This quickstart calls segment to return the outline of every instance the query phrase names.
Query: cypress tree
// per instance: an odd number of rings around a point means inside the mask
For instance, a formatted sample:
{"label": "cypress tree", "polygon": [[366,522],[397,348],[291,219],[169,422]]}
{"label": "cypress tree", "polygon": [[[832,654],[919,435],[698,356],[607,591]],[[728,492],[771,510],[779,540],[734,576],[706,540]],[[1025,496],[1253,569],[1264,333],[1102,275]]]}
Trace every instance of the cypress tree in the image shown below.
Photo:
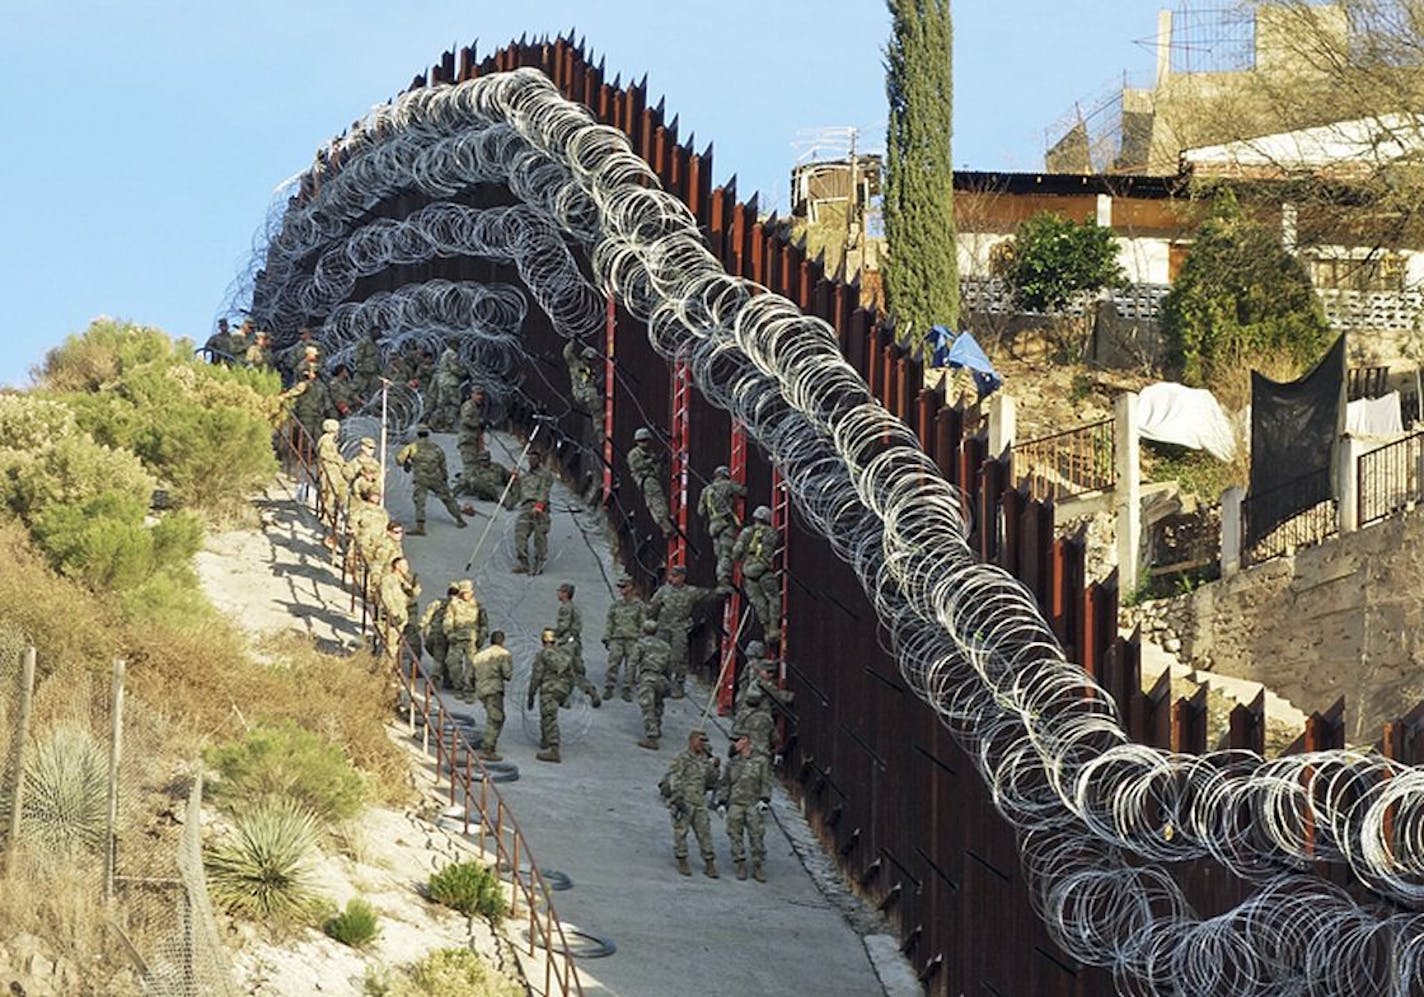
{"label": "cypress tree", "polygon": [[892,19],[892,36],[885,53],[887,95],[889,106],[884,214],[888,256],[883,275],[888,306],[904,344],[907,335],[918,342],[934,323],[954,328],[958,321],[960,299],[955,243],[951,148],[952,122],[952,31],[950,0],[886,0]]}

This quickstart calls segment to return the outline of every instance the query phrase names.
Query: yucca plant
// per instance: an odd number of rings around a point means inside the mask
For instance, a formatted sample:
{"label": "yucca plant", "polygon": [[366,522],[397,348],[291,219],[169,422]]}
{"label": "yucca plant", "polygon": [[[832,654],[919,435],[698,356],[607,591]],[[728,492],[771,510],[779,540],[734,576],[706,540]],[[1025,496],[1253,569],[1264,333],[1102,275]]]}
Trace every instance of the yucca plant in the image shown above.
{"label": "yucca plant", "polygon": [[21,837],[51,855],[68,856],[98,848],[104,840],[107,821],[107,763],[103,749],[88,732],[76,727],[60,727],[38,742],[25,761],[23,810],[21,816]]}
{"label": "yucca plant", "polygon": [[352,898],[347,904],[344,910],[328,919],[323,926],[325,933],[330,937],[353,948],[363,948],[375,940],[380,934],[379,917],[370,904],[361,898]]}
{"label": "yucca plant", "polygon": [[270,922],[277,926],[288,925],[311,916],[319,899],[314,891],[313,866],[317,842],[317,827],[312,813],[283,804],[266,803],[237,818],[231,835],[208,851],[205,860],[210,894],[216,901],[235,914]]}
{"label": "yucca plant", "polygon": [[500,882],[492,870],[479,862],[471,860],[446,866],[430,877],[428,892],[430,899],[468,915],[481,915],[498,922],[505,913],[505,899]]}

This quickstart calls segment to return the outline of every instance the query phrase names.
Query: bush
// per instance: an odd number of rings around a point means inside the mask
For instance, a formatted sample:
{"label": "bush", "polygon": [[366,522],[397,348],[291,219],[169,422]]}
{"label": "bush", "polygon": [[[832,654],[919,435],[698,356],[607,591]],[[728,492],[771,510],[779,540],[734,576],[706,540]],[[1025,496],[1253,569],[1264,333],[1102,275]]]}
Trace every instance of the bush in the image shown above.
{"label": "bush", "polygon": [[[88,732],[74,727],[59,727],[39,742],[24,763],[25,793],[21,818],[21,835],[28,844],[35,845],[52,857],[71,857],[81,852],[98,850],[106,835],[108,814],[107,761],[104,751]],[[4,809],[8,817],[12,804],[8,800]]]}
{"label": "bush", "polygon": [[64,343],[48,352],[42,365],[36,373],[47,388],[59,391],[98,392],[111,387],[124,371],[143,364],[158,361],[170,362],[191,353],[191,344],[184,341],[176,343],[160,330],[108,318],[93,321],[83,334],[69,336]]}
{"label": "bush", "polygon": [[505,914],[505,900],[502,886],[492,870],[477,861],[473,860],[449,865],[431,876],[428,891],[431,899],[469,916],[480,915],[497,922]]}
{"label": "bush", "polygon": [[82,579],[92,588],[122,591],[137,587],[163,571],[188,571],[191,560],[201,546],[203,527],[190,513],[167,514],[151,526],[145,523],[146,503],[138,503],[131,497],[109,490],[82,503],[53,506],[35,518],[31,526],[36,541],[49,555],[52,563],[63,574]]}
{"label": "bush", "polygon": [[323,927],[326,934],[330,937],[353,948],[363,948],[375,940],[380,934],[378,915],[368,902],[359,898],[349,900],[344,910],[327,920]]}
{"label": "bush", "polygon": [[1041,212],[1020,223],[1010,246],[996,254],[993,261],[995,273],[1007,281],[1017,304],[1026,310],[1059,313],[1078,296],[1091,293],[1120,282],[1124,275],[1117,261],[1117,246],[1111,230],[1090,219],[1078,224],[1048,212]]}
{"label": "bush", "polygon": [[219,772],[220,780],[213,786],[213,799],[230,812],[267,802],[292,801],[325,824],[354,817],[366,798],[366,785],[361,775],[354,769],[338,745],[288,719],[280,723],[257,726],[239,741],[225,743],[205,751],[205,760]]}
{"label": "bush", "polygon": [[1163,305],[1161,324],[1184,382],[1191,385],[1211,385],[1233,370],[1279,358],[1288,359],[1297,373],[1316,360],[1329,342],[1330,333],[1308,277],[1298,260],[1282,248],[1276,231],[1245,216],[1230,191],[1220,193]]}
{"label": "bush", "polygon": [[276,927],[286,927],[308,919],[318,909],[319,899],[313,888],[312,865],[316,850],[316,823],[313,815],[291,805],[263,804],[238,816],[230,838],[213,847],[204,858],[211,897],[234,914],[266,922]]}
{"label": "bush", "polygon": [[511,997],[524,991],[486,965],[475,952],[461,948],[447,948],[431,952],[408,969],[408,985],[397,985],[393,991],[401,997]]}

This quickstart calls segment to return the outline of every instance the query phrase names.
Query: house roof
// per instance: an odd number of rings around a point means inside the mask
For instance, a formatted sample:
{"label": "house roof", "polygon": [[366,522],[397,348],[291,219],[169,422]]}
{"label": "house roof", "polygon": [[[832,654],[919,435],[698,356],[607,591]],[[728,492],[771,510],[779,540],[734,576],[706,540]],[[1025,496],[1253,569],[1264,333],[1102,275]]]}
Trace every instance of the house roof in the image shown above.
{"label": "house roof", "polygon": [[1424,114],[1397,113],[1342,121],[1303,129],[1276,133],[1228,143],[1185,150],[1181,157],[1184,171],[1200,176],[1235,176],[1255,178],[1281,178],[1304,173],[1346,180],[1368,173],[1399,159],[1424,154]]}
{"label": "house roof", "polygon": [[954,172],[954,187],[957,192],[987,192],[1013,194],[1043,194],[1065,196],[1106,194],[1111,196],[1166,199],[1181,193],[1182,178],[1175,176],[1116,174],[1076,174],[1040,172],[1025,173],[993,171],[961,171]]}

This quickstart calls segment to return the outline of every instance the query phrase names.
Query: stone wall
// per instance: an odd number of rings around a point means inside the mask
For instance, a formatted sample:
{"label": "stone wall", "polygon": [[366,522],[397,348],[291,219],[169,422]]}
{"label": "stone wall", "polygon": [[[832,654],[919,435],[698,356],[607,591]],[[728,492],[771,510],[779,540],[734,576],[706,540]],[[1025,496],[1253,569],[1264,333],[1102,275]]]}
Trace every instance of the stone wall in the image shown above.
{"label": "stone wall", "polygon": [[1379,739],[1382,723],[1406,713],[1424,698],[1424,515],[1412,513],[1241,572],[1159,605],[1139,607],[1133,615],[1164,642],[1179,643],[1183,663],[1263,683],[1307,713],[1328,708],[1341,694],[1346,698],[1347,737],[1352,743],[1369,744]]}

